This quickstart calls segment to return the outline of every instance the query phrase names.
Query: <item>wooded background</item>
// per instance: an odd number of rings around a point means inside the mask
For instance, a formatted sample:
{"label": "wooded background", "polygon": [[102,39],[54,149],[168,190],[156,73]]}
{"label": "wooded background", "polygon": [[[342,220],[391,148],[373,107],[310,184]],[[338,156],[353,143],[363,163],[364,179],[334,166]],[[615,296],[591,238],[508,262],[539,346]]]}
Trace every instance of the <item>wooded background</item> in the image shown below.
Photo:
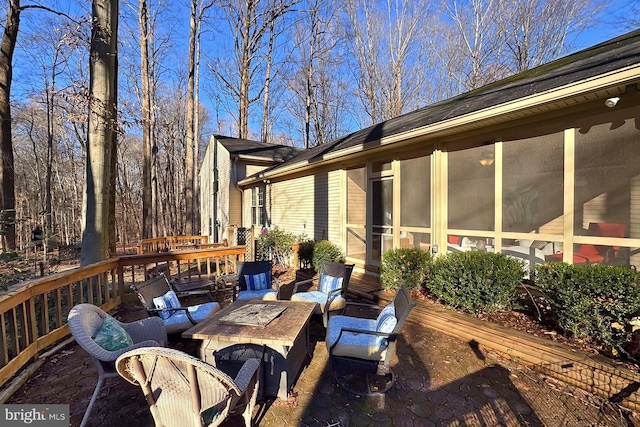
{"label": "wooded background", "polygon": [[[118,249],[137,243],[144,236],[199,234],[197,175],[199,162],[211,134],[219,134],[310,148],[357,130],[548,62],[580,47],[575,38],[607,17],[625,17],[615,28],[619,35],[639,24],[640,1],[628,1],[623,10],[610,10],[613,3],[588,0],[386,0],[261,0],[123,1],[119,3],[117,87],[117,122],[112,125],[117,134],[115,189],[115,227]],[[10,27],[12,10],[18,7],[20,19],[11,78],[11,144],[15,182],[16,247],[22,249],[31,244],[31,232],[36,225],[44,227],[46,239],[62,244],[78,244],[81,238],[88,130],[88,112],[92,110],[89,80],[92,4],[79,0],[36,2],[10,0],[2,23],[3,31]],[[3,200],[2,209],[10,208],[10,201]],[[114,5],[117,0],[92,2]]]}

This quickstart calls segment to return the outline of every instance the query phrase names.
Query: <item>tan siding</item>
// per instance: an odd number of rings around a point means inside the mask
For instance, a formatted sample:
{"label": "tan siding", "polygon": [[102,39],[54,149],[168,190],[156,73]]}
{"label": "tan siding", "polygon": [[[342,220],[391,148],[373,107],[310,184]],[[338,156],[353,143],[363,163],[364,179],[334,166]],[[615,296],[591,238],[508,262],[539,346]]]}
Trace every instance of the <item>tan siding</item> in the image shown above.
{"label": "tan siding", "polygon": [[246,167],[246,175],[243,177],[239,177],[239,179],[241,179],[245,177],[250,176],[259,172],[263,171],[268,166],[261,165],[257,165],[247,164]]}
{"label": "tan siding", "polygon": [[307,176],[287,181],[273,183],[271,187],[271,204],[272,210],[271,215],[272,221],[272,225],[297,235],[304,233],[309,237],[313,237],[314,224],[314,199],[315,189],[313,176]]}
{"label": "tan siding", "polygon": [[229,224],[230,201],[229,194],[229,187],[231,184],[231,164],[230,153],[220,144],[218,147],[218,177],[219,181],[218,192],[218,218],[221,224],[219,241],[221,241],[225,238],[227,238],[226,231]]}
{"label": "tan siding", "polygon": [[271,191],[267,190],[267,199],[270,195],[272,199],[268,206],[272,207],[271,217],[272,225],[297,235],[304,233],[307,237],[317,239],[329,239],[336,244],[342,246],[342,216],[340,174],[339,170],[317,172],[316,175],[299,177],[285,182],[276,182],[271,185]]}
{"label": "tan siding", "polygon": [[[200,181],[200,213],[201,219],[200,230],[200,234],[208,236],[211,242],[212,237],[209,233],[209,224],[210,218],[213,218],[212,205],[211,201],[213,190],[213,146],[210,142],[207,147],[201,166],[199,177]],[[212,137],[210,141],[214,141]]]}

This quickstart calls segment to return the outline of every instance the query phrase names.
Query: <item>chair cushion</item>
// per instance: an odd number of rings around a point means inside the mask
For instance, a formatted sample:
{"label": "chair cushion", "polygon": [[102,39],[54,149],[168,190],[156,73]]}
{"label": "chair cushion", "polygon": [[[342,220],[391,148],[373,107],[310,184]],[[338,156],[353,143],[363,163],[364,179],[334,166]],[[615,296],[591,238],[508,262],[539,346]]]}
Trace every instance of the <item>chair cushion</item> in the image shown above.
{"label": "chair cushion", "polygon": [[277,300],[277,293],[273,289],[269,288],[270,289],[258,290],[252,290],[242,291],[238,292],[237,300],[241,300],[253,299],[268,300]]}
{"label": "chair cushion", "polygon": [[[169,290],[168,292],[163,295],[159,297],[153,298],[153,302],[156,309],[163,309],[180,308],[181,306],[180,302],[177,296],[173,290]],[[164,320],[165,320],[172,316],[176,312],[172,311],[160,311],[159,316]]]}
{"label": "chair cushion", "polygon": [[[317,303],[315,310],[315,314],[321,314],[325,312],[327,301],[327,294],[319,291],[310,291],[308,292],[300,292],[291,296],[291,301],[305,301]],[[328,309],[329,311],[340,310],[346,305],[346,301],[343,297],[336,293],[331,298]]]}
{"label": "chair cushion", "polygon": [[270,272],[264,272],[254,275],[244,275],[245,281],[247,285],[247,290],[252,291],[257,291],[271,289]]}
{"label": "chair cushion", "polygon": [[[189,328],[192,324],[184,310],[176,310],[168,318],[163,320],[168,333],[174,333],[182,331]],[[188,307],[188,312],[194,320],[197,323],[205,319],[209,315],[219,310],[220,308],[219,303],[215,302],[211,302]]]}
{"label": "chair cushion", "polygon": [[[382,346],[378,336],[361,333],[344,332],[340,338],[339,343],[332,349],[332,354],[336,356],[351,357],[368,360],[379,360],[384,357],[387,350],[387,346]],[[330,318],[325,341],[328,349],[336,342],[342,328],[376,331],[377,319],[367,319],[338,315]]]}
{"label": "chair cushion", "polygon": [[393,302],[384,308],[379,314],[376,321],[376,330],[379,332],[391,333],[394,329],[397,324],[397,319],[395,315],[395,308]]}
{"label": "chair cushion", "polygon": [[132,338],[114,318],[107,316],[104,319],[93,340],[101,347],[109,351],[115,351],[126,348],[134,344]]}
{"label": "chair cushion", "polygon": [[318,291],[326,294],[333,290],[337,289],[342,287],[343,279],[342,277],[334,277],[326,274],[322,274],[320,278],[318,287]]}

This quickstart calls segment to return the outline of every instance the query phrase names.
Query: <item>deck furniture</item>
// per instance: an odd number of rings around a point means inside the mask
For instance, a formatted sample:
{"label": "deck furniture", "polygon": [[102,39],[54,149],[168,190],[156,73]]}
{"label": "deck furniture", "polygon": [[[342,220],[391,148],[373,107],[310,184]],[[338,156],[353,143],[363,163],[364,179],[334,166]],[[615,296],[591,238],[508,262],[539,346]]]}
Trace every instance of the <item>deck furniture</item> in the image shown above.
{"label": "deck furniture", "polygon": [[239,262],[236,284],[233,289],[233,301],[245,299],[278,300],[280,288],[278,281],[272,275],[272,261],[256,261],[254,262]]}
{"label": "deck furniture", "polygon": [[[349,392],[356,395],[373,395],[387,392],[393,385],[396,379],[390,366],[390,359],[394,352],[398,335],[411,310],[415,305],[404,285],[398,289],[392,302],[381,310],[375,319],[337,315],[330,318],[325,341],[329,353],[329,357],[334,379],[339,386]],[[369,309],[380,309],[379,307],[364,304],[348,303],[345,312],[347,307],[363,307]],[[361,389],[355,389],[360,384],[365,386]]]}
{"label": "deck furniture", "polygon": [[299,291],[300,286],[312,284],[314,279],[309,279],[295,283],[291,301],[305,301],[317,303],[315,313],[322,315],[324,327],[327,326],[330,312],[344,309],[346,302],[346,294],[349,282],[354,266],[355,265],[324,261],[321,267],[316,289],[307,291]]}
{"label": "deck furniture", "polygon": [[[620,246],[612,246],[588,244],[581,244],[577,250],[573,253],[573,264],[598,263],[612,263],[620,257]],[[590,223],[587,233],[590,236],[607,237],[624,238],[626,233],[627,225],[615,223]],[[546,256],[546,261],[552,261],[559,262],[563,261],[563,253],[559,253]],[[628,259],[625,263],[628,264]]]}
{"label": "deck furniture", "polygon": [[84,427],[87,423],[93,406],[106,379],[118,376],[115,369],[115,361],[121,355],[130,350],[142,347],[163,346],[167,343],[167,334],[163,323],[159,317],[143,319],[135,322],[127,323],[119,322],[98,307],[91,304],[78,304],[70,310],[68,318],[68,326],[77,343],[88,353],[98,372],[98,381],[80,425]]}
{"label": "deck furniture", "polygon": [[234,379],[212,366],[178,350],[158,347],[151,347],[126,352],[116,360],[117,373],[134,385],[139,385],[144,393],[156,426],[172,427],[195,426],[217,426],[223,423],[231,412],[241,410],[246,427],[251,427],[252,415],[257,396],[260,361],[256,359],[247,360]]}
{"label": "deck furniture", "polygon": [[286,399],[309,352],[309,320],[314,310],[315,303],[286,301],[238,300],[183,333],[182,338],[202,340],[199,352],[200,359],[230,373],[247,359],[256,357],[263,361],[262,378],[263,394]]}
{"label": "deck furniture", "polygon": [[185,330],[206,318],[207,316],[221,309],[218,302],[211,302],[183,307],[178,298],[177,292],[172,288],[170,283],[164,274],[161,274],[143,282],[131,285],[132,290],[136,293],[138,297],[150,316],[159,316],[163,321],[169,335],[179,333]]}

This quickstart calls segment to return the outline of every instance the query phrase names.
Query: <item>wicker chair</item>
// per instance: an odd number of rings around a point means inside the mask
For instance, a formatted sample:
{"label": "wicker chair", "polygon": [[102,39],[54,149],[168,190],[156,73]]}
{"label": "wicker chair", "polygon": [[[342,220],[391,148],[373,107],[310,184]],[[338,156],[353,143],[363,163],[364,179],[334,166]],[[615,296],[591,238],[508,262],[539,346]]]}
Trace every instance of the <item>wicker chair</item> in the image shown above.
{"label": "wicker chair", "polygon": [[128,347],[113,351],[107,350],[96,343],[95,338],[104,321],[110,316],[100,308],[91,304],[79,304],[71,309],[68,318],[68,326],[77,343],[87,352],[98,371],[98,381],[81,423],[81,427],[85,426],[89,418],[93,406],[106,379],[119,376],[115,370],[115,362],[118,357],[129,350],[142,347],[161,346],[167,345],[167,334],[163,323],[159,317],[144,319],[129,323],[115,322],[127,332],[134,344]]}
{"label": "wicker chair", "polygon": [[[384,393],[392,387],[395,381],[395,377],[390,367],[390,359],[395,351],[396,340],[404,323],[415,304],[412,300],[404,284],[398,290],[392,302],[380,311],[376,319],[352,317],[344,315],[333,316],[329,321],[325,341],[328,349],[331,367],[335,381],[342,388],[355,395],[372,395]],[[357,307],[369,309],[380,309],[380,307],[363,304],[348,303],[345,312],[348,307]],[[362,386],[362,389],[356,389],[355,386]]]}
{"label": "wicker chair", "polygon": [[159,304],[159,299],[162,299],[171,292],[175,292],[171,287],[169,281],[163,273],[158,276],[137,284],[131,286],[150,316],[159,316],[164,322],[168,334],[174,334],[181,333],[213,313],[221,309],[219,303],[215,302],[210,302],[202,304],[183,307],[176,297],[171,299],[175,302],[171,307],[164,307]]}
{"label": "wicker chair", "polygon": [[250,427],[259,385],[259,375],[260,359],[250,359],[245,361],[234,380],[213,366],[178,350],[163,348],[146,348],[131,351],[120,356],[116,362],[117,372],[132,384],[140,386],[145,396],[156,425],[166,427],[205,426],[217,426],[224,422],[229,413],[241,410],[246,426]]}
{"label": "wicker chair", "polygon": [[346,264],[324,261],[321,267],[318,282],[317,289],[309,291],[299,291],[298,288],[302,285],[308,285],[313,283],[313,278],[295,283],[291,301],[307,301],[317,303],[315,313],[322,315],[324,327],[327,327],[329,315],[331,311],[342,310],[346,304],[346,295],[350,278],[354,267],[354,264]]}

